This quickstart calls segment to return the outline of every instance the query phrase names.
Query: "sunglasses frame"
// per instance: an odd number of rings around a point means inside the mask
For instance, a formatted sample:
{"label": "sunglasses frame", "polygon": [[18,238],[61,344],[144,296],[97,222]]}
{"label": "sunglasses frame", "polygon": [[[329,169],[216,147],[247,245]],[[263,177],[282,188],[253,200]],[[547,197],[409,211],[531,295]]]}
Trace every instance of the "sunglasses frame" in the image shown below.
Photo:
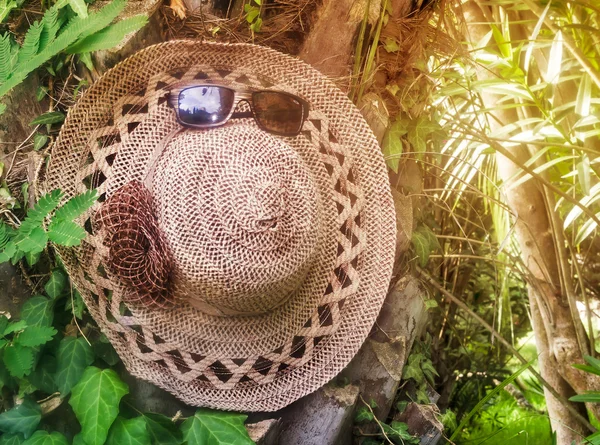
{"label": "sunglasses frame", "polygon": [[[260,129],[266,132],[277,135],[293,137],[299,134],[308,116],[310,110],[309,103],[303,99],[295,95],[285,92],[277,90],[262,90],[250,88],[236,89],[226,85],[218,84],[199,83],[197,84],[191,83],[176,87],[169,92],[167,100],[169,106],[175,110],[176,116],[178,121],[181,125],[186,127],[204,129],[218,127],[224,125],[232,118],[253,118]],[[227,116],[221,121],[216,123],[200,124],[192,124],[183,122],[180,116],[179,101],[180,94],[188,89],[197,88],[203,87],[216,87],[225,89],[233,92],[234,96],[232,107]],[[253,102],[253,95],[259,93],[265,92],[272,93],[277,93],[291,98],[299,102],[302,106],[302,116],[300,125],[298,131],[294,132],[278,132],[271,129],[265,128],[256,115]],[[250,112],[234,112],[242,100],[250,106]]]}

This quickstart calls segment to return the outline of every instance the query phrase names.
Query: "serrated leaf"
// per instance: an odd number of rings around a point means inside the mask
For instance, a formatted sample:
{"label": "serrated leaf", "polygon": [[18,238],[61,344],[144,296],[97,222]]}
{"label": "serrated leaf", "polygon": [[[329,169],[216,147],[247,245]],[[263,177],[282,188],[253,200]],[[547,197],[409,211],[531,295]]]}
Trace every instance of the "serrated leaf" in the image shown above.
{"label": "serrated leaf", "polygon": [[90,190],[86,192],[75,196],[71,198],[54,213],[53,221],[72,221],[85,213],[97,200],[98,196],[96,190]]}
{"label": "serrated leaf", "polygon": [[54,378],[57,367],[57,363],[55,357],[48,355],[44,355],[40,359],[36,368],[28,376],[29,381],[39,390],[48,394],[52,394],[57,391],[56,383]]}
{"label": "serrated leaf", "polygon": [[387,130],[382,143],[382,152],[389,168],[391,168],[394,172],[398,172],[399,163],[403,150],[402,138],[407,132],[407,125],[405,121],[401,120],[394,121]]}
{"label": "serrated leaf", "polygon": [[79,41],[67,49],[67,53],[76,54],[87,53],[95,51],[109,49],[119,45],[125,36],[142,28],[148,21],[147,15],[138,15],[120,21],[107,27],[106,28],[87,37]]}
{"label": "serrated leaf", "polygon": [[30,438],[25,441],[23,445],[69,445],[68,441],[66,440],[65,436],[57,432],[50,433],[46,431],[36,431]]}
{"label": "serrated leaf", "polygon": [[54,190],[40,198],[33,208],[28,211],[26,217],[22,222],[18,229],[15,239],[15,242],[29,234],[34,228],[41,227],[42,223],[49,213],[57,207],[62,198],[62,194],[60,190]]}
{"label": "serrated leaf", "polygon": [[10,374],[14,377],[21,378],[30,373],[33,366],[34,354],[33,349],[17,344],[13,344],[5,347],[3,356],[5,365]]}
{"label": "serrated leaf", "polygon": [[63,112],[57,111],[53,111],[51,112],[47,112],[42,114],[38,116],[30,122],[30,126],[43,125],[48,125],[60,123],[64,122],[65,116]]}
{"label": "serrated leaf", "polygon": [[34,136],[34,144],[33,148],[36,152],[37,151],[44,147],[49,139],[48,136],[44,135],[45,134],[36,133]]}
{"label": "serrated leaf", "polygon": [[12,322],[8,323],[8,324],[3,331],[3,335],[5,336],[15,332],[21,331],[27,327],[27,322],[24,320],[18,320],[20,321]]}
{"label": "serrated leaf", "polygon": [[70,6],[77,15],[83,19],[87,18],[88,16],[87,5],[84,0],[68,0],[68,2]]}
{"label": "serrated leaf", "polygon": [[70,247],[79,245],[86,236],[87,232],[82,227],[71,221],[61,221],[55,222],[53,221],[50,225],[48,231],[48,237],[53,243],[64,246]]}
{"label": "serrated leaf", "polygon": [[57,332],[53,327],[45,326],[33,326],[26,329],[17,337],[16,342],[21,345],[29,347],[34,347],[39,346],[46,343],[50,341]]}
{"label": "serrated leaf", "polygon": [[154,444],[167,445],[179,445],[183,442],[183,437],[182,433],[177,426],[173,423],[171,419],[161,414],[145,413],[143,417],[146,423],[148,431]]}
{"label": "serrated leaf", "polygon": [[109,429],[119,412],[119,403],[122,397],[129,392],[127,385],[121,381],[115,371],[108,369],[104,370],[91,366],[86,369],[78,384],[72,390],[72,394],[69,401],[82,428],[81,434],[87,445],[102,445],[106,440]]}
{"label": "serrated leaf", "polygon": [[35,403],[27,399],[25,399],[21,404],[4,413],[0,414],[0,431],[7,433],[22,433],[26,439],[35,431],[41,419],[41,408]]}
{"label": "serrated leaf", "polygon": [[10,433],[6,434],[3,434],[0,438],[0,445],[22,445],[25,440],[23,435],[19,433]]}
{"label": "serrated leaf", "polygon": [[151,445],[151,440],[150,435],[147,429],[146,423],[143,417],[138,417],[127,420],[121,417],[117,417],[110,429],[106,445]]}
{"label": "serrated leaf", "polygon": [[26,321],[28,326],[51,326],[53,319],[53,301],[43,296],[34,296],[27,300],[24,304],[21,311],[21,318]]}
{"label": "serrated leaf", "polygon": [[250,445],[255,444],[250,438],[244,424],[247,417],[246,415],[234,413],[205,409],[201,409],[196,412],[194,416],[187,419],[181,426],[181,428],[184,438],[188,445],[226,445],[230,444],[243,445]]}
{"label": "serrated leaf", "polygon": [[94,361],[94,355],[91,348],[83,337],[66,337],[61,340],[58,348],[57,357],[57,372],[55,378],[56,384],[62,397],[66,396],[82,377],[86,369]]}
{"label": "serrated leaf", "polygon": [[50,278],[44,287],[46,293],[50,298],[55,299],[61,295],[65,289],[68,280],[65,274],[62,270],[58,269],[54,269],[51,274]]}

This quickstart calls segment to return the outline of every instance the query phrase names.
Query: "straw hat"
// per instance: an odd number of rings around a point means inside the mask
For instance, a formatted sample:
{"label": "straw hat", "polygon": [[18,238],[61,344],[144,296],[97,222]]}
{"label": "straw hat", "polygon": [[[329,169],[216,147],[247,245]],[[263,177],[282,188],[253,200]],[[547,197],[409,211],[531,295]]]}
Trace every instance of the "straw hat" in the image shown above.
{"label": "straw hat", "polygon": [[[393,264],[395,240],[395,217],[386,167],[375,137],[348,97],[317,71],[301,61],[266,48],[252,45],[172,41],[143,49],[102,76],[71,110],[53,149],[45,178],[44,190],[61,189],[67,198],[97,187],[101,201],[80,220],[89,234],[80,247],[58,250],[90,312],[132,374],[162,387],[189,404],[230,410],[274,411],[319,388],[346,366],[370,332],[386,295]],[[298,137],[281,137],[261,131],[253,119],[235,119],[220,127],[204,130],[183,129],[165,100],[173,85],[196,79],[203,82],[278,90],[297,95],[310,103],[310,113]],[[271,223],[262,227],[265,211]]]}

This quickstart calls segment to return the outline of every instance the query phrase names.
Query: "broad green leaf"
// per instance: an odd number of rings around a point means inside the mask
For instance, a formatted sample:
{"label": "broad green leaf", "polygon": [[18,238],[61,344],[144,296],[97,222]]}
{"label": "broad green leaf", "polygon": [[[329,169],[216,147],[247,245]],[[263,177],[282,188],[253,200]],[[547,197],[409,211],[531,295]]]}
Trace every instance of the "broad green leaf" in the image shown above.
{"label": "broad green leaf", "polygon": [[127,420],[120,417],[117,417],[110,429],[106,445],[151,445],[151,438],[147,428],[146,423],[143,417],[138,417]]}
{"label": "broad green leaf", "polygon": [[43,251],[48,243],[48,236],[42,227],[35,227],[26,235],[22,237],[15,243],[17,248],[21,251],[27,253],[35,254]]}
{"label": "broad green leaf", "polygon": [[119,403],[122,397],[129,392],[127,385],[121,381],[115,371],[109,369],[103,370],[90,366],[85,371],[80,381],[72,390],[72,394],[69,401],[82,428],[81,434],[87,445],[102,445],[106,440],[109,429],[119,412]]}
{"label": "broad green leaf", "polygon": [[53,243],[64,246],[70,247],[79,245],[84,238],[86,237],[87,233],[82,227],[71,221],[60,221],[54,222],[54,221],[49,225],[48,237]]}
{"label": "broad green leaf", "polygon": [[3,434],[0,438],[0,445],[22,445],[25,440],[22,434],[18,433],[10,433],[6,434]]}
{"label": "broad green leaf", "polygon": [[70,6],[73,10],[80,18],[84,19],[88,17],[87,5],[85,1],[83,0],[68,0],[68,2]]}
{"label": "broad green leaf", "polygon": [[52,124],[61,123],[64,121],[65,117],[64,113],[57,111],[48,112],[41,115],[32,120],[30,124],[31,126]]}
{"label": "broad green leaf", "polygon": [[16,340],[17,343],[23,346],[34,347],[42,345],[50,341],[57,332],[53,327],[45,326],[31,326],[26,329],[21,333],[18,336]]}
{"label": "broad green leaf", "polygon": [[411,435],[408,431],[408,425],[405,423],[396,421],[392,421],[390,425],[383,423],[381,425],[387,436],[389,438],[396,444],[411,445],[418,445],[420,442],[419,438]]}
{"label": "broad green leaf", "polygon": [[44,147],[49,139],[48,136],[44,135],[45,134],[36,133],[34,136],[34,144],[33,148],[36,152],[37,151]]}
{"label": "broad green leaf", "polygon": [[30,373],[33,367],[34,353],[33,349],[28,347],[17,344],[12,344],[4,348],[4,363],[11,376],[21,378]]}
{"label": "broad green leaf", "polygon": [[181,428],[184,438],[188,445],[225,445],[234,444],[238,445],[255,444],[250,438],[244,425],[247,415],[206,409],[201,409],[196,412],[194,416],[187,419],[181,426]]}
{"label": "broad green leaf", "polygon": [[24,304],[21,311],[21,318],[26,321],[28,326],[51,326],[53,318],[53,301],[43,296],[34,296],[27,300]]}
{"label": "broad green leaf", "polygon": [[145,413],[143,417],[146,423],[148,431],[154,444],[167,445],[180,445],[183,441],[183,435],[177,426],[173,423],[171,419],[161,414],[149,413]]}
{"label": "broad green leaf", "polygon": [[41,409],[39,405],[27,399],[25,399],[21,404],[4,413],[0,414],[0,431],[7,433],[22,433],[27,439],[35,431],[41,419]]}
{"label": "broad green leaf", "polygon": [[25,441],[23,445],[70,445],[66,439],[61,433],[55,432],[50,433],[46,431],[36,431],[30,438]]}
{"label": "broad green leaf", "polygon": [[37,367],[28,375],[28,380],[39,390],[48,394],[52,394],[57,391],[57,388],[55,380],[55,375],[57,367],[57,363],[56,358],[50,355],[43,355],[39,361]]}
{"label": "broad green leaf", "polygon": [[75,196],[71,198],[54,213],[53,221],[72,221],[85,213],[96,201],[98,196],[96,190],[90,190],[86,192]]}
{"label": "broad green leaf", "polygon": [[414,247],[416,255],[419,259],[419,263],[422,268],[427,264],[431,250],[430,242],[427,236],[417,230],[412,232],[411,242]]}
{"label": "broad green leaf", "polygon": [[72,445],[87,445],[83,439],[81,433],[77,433],[73,438]]}
{"label": "broad green leaf", "polygon": [[398,171],[399,163],[403,150],[403,146],[401,138],[403,136],[407,133],[407,123],[402,120],[394,121],[387,130],[382,143],[382,152],[389,168],[391,168],[396,174]]}
{"label": "broad green leaf", "polygon": [[357,411],[353,420],[357,423],[369,422],[373,420],[374,419],[374,415],[373,414],[369,408],[365,406],[361,406]]}
{"label": "broad green leaf", "polygon": [[60,269],[54,269],[51,274],[50,278],[44,287],[46,293],[50,298],[55,299],[61,295],[65,289],[68,280],[65,273]]}
{"label": "broad green leaf", "polygon": [[58,389],[62,397],[66,396],[82,377],[86,369],[94,361],[94,354],[84,337],[74,337],[70,336],[62,339],[59,346],[57,354],[57,370],[55,380]]}

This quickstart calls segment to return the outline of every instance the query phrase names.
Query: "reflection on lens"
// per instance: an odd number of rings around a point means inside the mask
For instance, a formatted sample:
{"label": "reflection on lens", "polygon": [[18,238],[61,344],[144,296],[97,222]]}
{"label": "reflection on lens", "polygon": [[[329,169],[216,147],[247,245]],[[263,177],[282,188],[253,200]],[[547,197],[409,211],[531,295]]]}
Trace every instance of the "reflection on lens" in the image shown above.
{"label": "reflection on lens", "polygon": [[284,135],[294,135],[298,133],[302,127],[304,116],[303,104],[298,99],[293,96],[278,92],[261,91],[253,94],[253,106],[255,115],[258,122],[265,130]]}
{"label": "reflection on lens", "polygon": [[207,125],[220,123],[226,119],[232,108],[234,100],[234,92],[228,88],[212,86],[197,86],[184,89],[180,92],[178,101],[179,113],[179,118],[185,123],[195,125]]}

